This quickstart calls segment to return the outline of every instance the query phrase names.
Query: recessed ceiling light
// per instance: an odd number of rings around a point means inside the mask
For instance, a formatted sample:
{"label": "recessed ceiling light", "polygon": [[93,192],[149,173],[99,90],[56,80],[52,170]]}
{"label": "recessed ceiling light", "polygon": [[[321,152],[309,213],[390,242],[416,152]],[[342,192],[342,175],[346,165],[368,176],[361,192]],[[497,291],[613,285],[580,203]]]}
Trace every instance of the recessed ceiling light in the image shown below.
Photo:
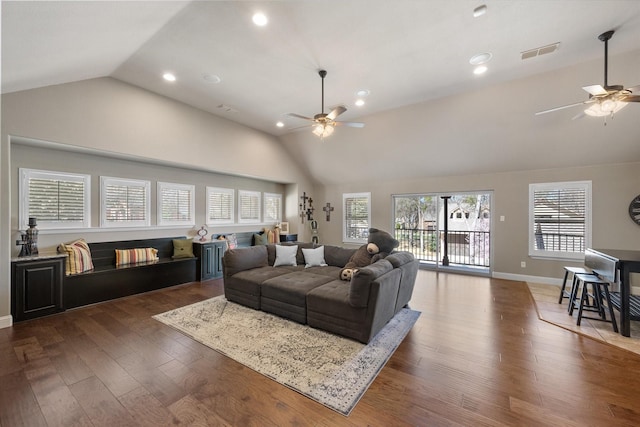
{"label": "recessed ceiling light", "polygon": [[206,73],[202,75],[203,79],[209,83],[216,84],[221,82],[221,78],[217,75],[210,73]]}
{"label": "recessed ceiling light", "polygon": [[477,7],[473,10],[473,17],[476,18],[486,14],[487,10],[487,6],[486,5],[482,5]]}
{"label": "recessed ceiling light", "polygon": [[265,26],[268,22],[267,16],[260,12],[258,12],[253,15],[252,19],[255,25],[260,26]]}
{"label": "recessed ceiling light", "polygon": [[284,127],[284,123],[281,121],[280,121],[276,123],[276,126],[280,128]]}
{"label": "recessed ceiling light", "polygon": [[475,55],[470,58],[469,63],[473,65],[479,65],[484,64],[488,62],[492,59],[492,54],[489,52],[483,52],[485,53],[480,53]]}
{"label": "recessed ceiling light", "polygon": [[482,65],[480,65],[475,68],[473,72],[474,74],[479,75],[484,74],[488,69],[486,66]]}
{"label": "recessed ceiling light", "polygon": [[362,99],[358,99],[355,101],[355,105],[357,106],[361,106],[365,105],[365,101]]}
{"label": "recessed ceiling light", "polygon": [[167,81],[172,82],[176,81],[176,78],[174,74],[167,72],[163,74],[163,78]]}
{"label": "recessed ceiling light", "polygon": [[361,89],[356,92],[356,95],[359,97],[365,97],[369,95],[370,93],[370,91],[365,89]]}

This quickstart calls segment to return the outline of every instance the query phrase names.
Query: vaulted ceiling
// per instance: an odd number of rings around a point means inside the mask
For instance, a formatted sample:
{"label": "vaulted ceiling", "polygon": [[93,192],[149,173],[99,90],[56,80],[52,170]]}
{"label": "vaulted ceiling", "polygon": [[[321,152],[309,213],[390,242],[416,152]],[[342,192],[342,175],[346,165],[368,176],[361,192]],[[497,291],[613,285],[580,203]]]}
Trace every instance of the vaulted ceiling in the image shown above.
{"label": "vaulted ceiling", "polygon": [[[530,154],[557,148],[558,138],[593,139],[594,118],[570,119],[582,110],[578,108],[533,118],[535,111],[589,99],[581,86],[603,83],[603,44],[596,36],[609,29],[617,30],[609,45],[609,84],[640,85],[640,1],[634,0],[477,1],[473,0],[341,0],[294,1],[120,1],[82,1],[2,2],[2,93],[6,93],[91,78],[109,76],[177,100],[278,137],[319,182],[331,182],[351,178],[348,171],[340,179],[335,172],[344,169],[345,163],[329,164],[337,156],[367,159],[391,142],[422,157],[438,152],[458,156],[475,141],[473,164],[444,167],[434,163],[434,174],[497,172],[506,169],[497,163],[517,160],[510,168],[563,167],[571,164],[546,156],[531,160],[525,143],[544,144]],[[616,137],[602,135],[603,121],[597,119],[597,137],[575,163],[640,160],[632,130],[640,115],[640,104],[632,104],[618,114],[606,129]],[[291,111],[308,117],[321,112],[319,68],[329,71],[325,83],[326,109],[343,104],[348,110],[339,118],[366,122],[365,129],[339,128],[325,151],[331,140],[310,146],[313,138],[308,131],[293,131],[306,122],[284,115]],[[486,51],[492,54],[486,74],[474,75],[470,57]],[[625,148],[604,155],[594,152],[601,138],[616,140]],[[556,52],[522,60],[522,52],[560,42]],[[266,27],[255,26],[251,18],[259,10],[269,19]],[[581,149],[584,140],[559,150],[565,156]],[[355,106],[358,90],[368,90],[364,106]],[[513,151],[507,143],[523,139],[524,150]],[[169,71],[176,75],[176,82],[166,82],[161,75]],[[397,167],[399,176],[412,176],[411,168]],[[485,4],[487,13],[474,18],[474,9]],[[420,141],[438,139],[440,146]],[[546,129],[544,134],[537,134],[539,126]]]}

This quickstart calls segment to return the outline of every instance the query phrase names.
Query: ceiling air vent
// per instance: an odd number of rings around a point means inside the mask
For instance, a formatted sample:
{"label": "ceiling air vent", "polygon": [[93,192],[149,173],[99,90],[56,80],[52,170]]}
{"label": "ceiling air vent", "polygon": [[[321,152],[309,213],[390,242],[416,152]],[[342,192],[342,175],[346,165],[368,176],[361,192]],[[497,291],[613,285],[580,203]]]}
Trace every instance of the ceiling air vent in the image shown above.
{"label": "ceiling air vent", "polygon": [[230,113],[238,113],[238,110],[235,109],[229,106],[224,104],[221,104],[217,106],[217,109],[221,111],[221,112]]}
{"label": "ceiling air vent", "polygon": [[522,52],[521,53],[521,59],[523,60],[546,54],[552,53],[559,49],[560,42],[556,42],[556,43],[537,48],[532,49]]}

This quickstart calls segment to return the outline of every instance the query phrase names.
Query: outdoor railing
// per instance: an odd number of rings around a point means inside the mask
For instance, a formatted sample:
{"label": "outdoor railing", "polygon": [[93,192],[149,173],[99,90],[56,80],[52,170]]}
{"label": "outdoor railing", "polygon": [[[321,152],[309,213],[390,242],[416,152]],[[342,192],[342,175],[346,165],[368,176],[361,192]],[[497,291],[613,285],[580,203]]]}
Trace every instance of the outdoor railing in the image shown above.
{"label": "outdoor railing", "polygon": [[[447,236],[449,264],[484,267],[490,267],[490,232],[478,231],[449,231]],[[441,261],[443,254],[438,254],[438,246],[444,244],[444,232],[440,231],[424,229],[395,229],[395,237],[400,243],[398,250],[410,251],[419,261],[436,262]]]}
{"label": "outdoor railing", "polygon": [[568,252],[585,252],[584,236],[580,235],[563,234],[553,233],[543,233],[535,232],[536,244],[536,249],[541,250]]}

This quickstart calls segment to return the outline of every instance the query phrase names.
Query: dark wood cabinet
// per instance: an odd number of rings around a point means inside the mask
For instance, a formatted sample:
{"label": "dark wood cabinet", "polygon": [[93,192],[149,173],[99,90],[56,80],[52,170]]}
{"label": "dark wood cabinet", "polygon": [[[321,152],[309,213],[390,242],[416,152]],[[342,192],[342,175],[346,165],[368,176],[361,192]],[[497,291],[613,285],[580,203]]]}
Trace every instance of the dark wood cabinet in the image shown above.
{"label": "dark wood cabinet", "polygon": [[12,262],[12,287],[11,308],[13,319],[16,322],[35,318],[59,312],[64,310],[63,299],[63,281],[65,256],[59,257],[35,257],[22,260],[16,258]]}
{"label": "dark wood cabinet", "polygon": [[212,241],[200,242],[194,241],[195,254],[198,258],[196,278],[200,281],[208,280],[222,277],[222,257],[227,246],[226,241],[221,241],[216,240]]}

